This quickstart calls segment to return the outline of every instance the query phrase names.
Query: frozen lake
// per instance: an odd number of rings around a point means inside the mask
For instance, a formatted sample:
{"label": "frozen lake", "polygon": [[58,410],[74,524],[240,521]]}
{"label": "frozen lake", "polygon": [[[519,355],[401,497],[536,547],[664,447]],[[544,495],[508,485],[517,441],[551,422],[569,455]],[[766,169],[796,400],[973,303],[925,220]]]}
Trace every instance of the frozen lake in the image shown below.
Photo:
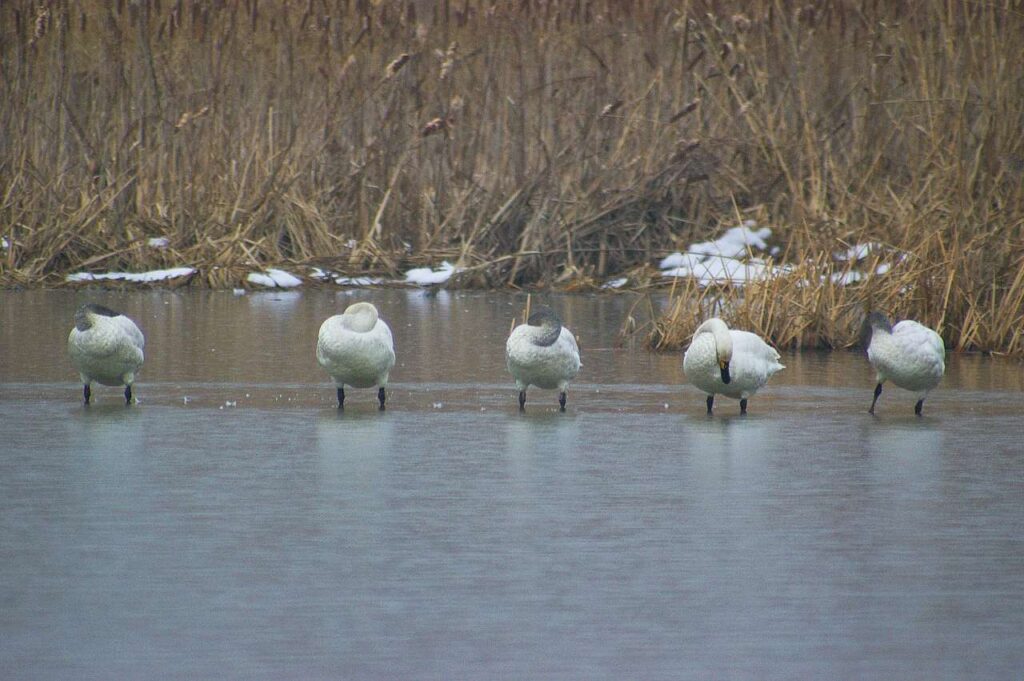
{"label": "frozen lake", "polygon": [[[949,355],[946,378],[916,419],[911,394],[887,386],[874,419],[866,414],[874,382],[865,358],[849,352],[782,354],[787,368],[750,402],[750,416],[739,418],[737,402],[719,397],[714,418],[705,417],[704,396],[685,383],[679,355],[615,347],[615,336],[632,296],[556,297],[553,304],[579,339],[584,368],[569,392],[568,413],[558,414],[556,392],[531,390],[524,415],[504,366],[504,340],[526,297],[499,294],[404,291],[221,293],[0,291],[0,670],[16,679],[389,679],[791,679],[795,678],[926,679],[1018,678],[1024,666],[1024,366],[1011,360]],[[385,413],[376,411],[375,390],[351,390],[339,415],[332,385],[315,362],[314,345],[319,322],[355,300],[373,300],[394,331],[398,356]],[[146,361],[134,389],[140,403],[127,409],[118,388],[96,387],[88,409],[65,349],[75,307],[88,299],[133,316],[147,336]]]}

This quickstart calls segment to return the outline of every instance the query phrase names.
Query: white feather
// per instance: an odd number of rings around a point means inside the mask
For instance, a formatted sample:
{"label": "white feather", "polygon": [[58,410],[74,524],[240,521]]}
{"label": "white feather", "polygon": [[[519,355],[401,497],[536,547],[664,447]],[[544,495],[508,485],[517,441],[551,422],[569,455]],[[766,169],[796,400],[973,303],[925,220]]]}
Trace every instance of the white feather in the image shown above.
{"label": "white feather", "polygon": [[[720,319],[713,318],[704,322],[696,331],[683,359],[684,372],[691,383],[704,392],[713,395],[718,394],[735,399],[748,399],[764,386],[772,375],[785,368],[779,361],[780,357],[777,351],[755,334],[731,329]],[[721,377],[720,359],[729,361],[730,383],[724,383]]]}
{"label": "white feather", "polygon": [[68,338],[68,349],[73,364],[80,374],[82,384],[87,385],[96,382],[108,386],[133,385],[136,374],[143,364],[145,340],[141,331],[133,321],[124,315],[110,316],[95,313],[84,308],[79,312],[84,314],[90,325],[87,329],[72,328]]}
{"label": "white feather", "polygon": [[544,327],[522,324],[514,328],[506,342],[506,357],[508,370],[516,381],[517,388],[522,391],[531,385],[544,389],[556,389],[565,393],[569,381],[576,376],[581,366],[579,351],[574,335],[563,326],[556,341],[548,346],[537,345],[534,341],[545,333]]}
{"label": "white feather", "polygon": [[349,306],[343,314],[330,317],[320,327],[316,352],[318,361],[331,377],[339,388],[347,385],[355,388],[386,387],[389,379],[389,374],[395,363],[395,354],[392,334],[388,325],[378,317],[377,309],[371,303],[361,302]]}
{"label": "white feather", "polygon": [[904,320],[893,326],[891,333],[879,327],[873,330],[867,353],[869,361],[875,370],[878,384],[890,379],[895,385],[915,393],[922,399],[939,384],[944,373],[945,348],[941,337],[934,331],[912,320]]}

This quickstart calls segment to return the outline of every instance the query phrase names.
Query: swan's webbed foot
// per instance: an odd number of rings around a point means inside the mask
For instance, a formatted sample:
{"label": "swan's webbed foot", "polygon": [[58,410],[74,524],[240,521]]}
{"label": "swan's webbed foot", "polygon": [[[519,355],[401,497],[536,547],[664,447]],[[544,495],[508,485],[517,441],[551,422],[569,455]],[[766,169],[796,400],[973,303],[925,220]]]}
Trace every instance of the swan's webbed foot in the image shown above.
{"label": "swan's webbed foot", "polygon": [[920,416],[922,415],[923,405],[924,399],[922,398],[916,403],[914,411],[915,411],[915,415]]}
{"label": "swan's webbed foot", "polygon": [[89,405],[91,396],[91,388],[89,384],[84,384],[83,392],[84,400],[84,405]]}
{"label": "swan's webbed foot", "polygon": [[560,393],[559,397],[560,411],[565,413],[566,409],[567,395],[564,391]]}
{"label": "swan's webbed foot", "polygon": [[345,397],[344,390],[341,386],[337,390],[338,409],[343,411],[344,407],[344,401]]}
{"label": "swan's webbed foot", "polygon": [[708,395],[706,400],[707,410],[707,415],[710,416],[713,414],[714,395]]}
{"label": "swan's webbed foot", "polygon": [[379,411],[385,411],[385,399],[386,401],[385,388],[381,386],[378,391]]}
{"label": "swan's webbed foot", "polygon": [[874,415],[874,411],[876,403],[882,391],[882,383],[878,383],[874,391],[874,395],[873,400],[868,412],[869,414]]}
{"label": "swan's webbed foot", "polygon": [[748,402],[746,398],[740,400],[740,415],[743,416],[747,415],[747,406]]}
{"label": "swan's webbed foot", "polygon": [[125,398],[127,406],[132,404],[132,390],[131,385],[126,385],[124,393]]}
{"label": "swan's webbed foot", "polygon": [[519,405],[519,411],[525,411],[526,393],[525,389],[519,392],[519,399],[518,397]]}

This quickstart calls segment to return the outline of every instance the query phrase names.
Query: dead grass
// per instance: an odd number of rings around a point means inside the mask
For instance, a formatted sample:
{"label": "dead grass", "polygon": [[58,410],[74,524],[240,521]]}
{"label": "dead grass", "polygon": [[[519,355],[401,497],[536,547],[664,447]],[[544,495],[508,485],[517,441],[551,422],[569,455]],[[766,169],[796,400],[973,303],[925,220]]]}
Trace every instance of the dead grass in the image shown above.
{"label": "dead grass", "polygon": [[[200,270],[193,283],[228,287],[253,267],[313,263],[350,273],[390,272],[447,258],[471,269],[459,282],[467,286],[586,286],[720,231],[739,215],[772,225],[797,273],[738,292],[721,291],[728,316],[785,344],[847,345],[854,312],[868,305],[931,323],[955,346],[1021,353],[1024,233],[1024,8],[1017,2],[681,2],[430,2],[128,2],[13,0],[0,4],[0,232],[12,245],[0,254],[0,284],[58,285],[68,272],[192,265]],[[831,285],[828,253],[846,243],[880,241],[913,255],[904,271],[846,288]],[[659,322],[658,345],[679,343],[701,292],[682,286],[676,314]],[[147,248],[146,238],[168,237],[166,250]]]}

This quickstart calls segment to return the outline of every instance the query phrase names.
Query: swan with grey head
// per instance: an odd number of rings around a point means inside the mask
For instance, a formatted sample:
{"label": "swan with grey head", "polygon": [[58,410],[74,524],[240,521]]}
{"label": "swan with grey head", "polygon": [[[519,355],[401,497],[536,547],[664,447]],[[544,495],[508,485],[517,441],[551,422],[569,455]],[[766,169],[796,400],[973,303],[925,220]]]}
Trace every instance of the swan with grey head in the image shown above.
{"label": "swan with grey head", "polygon": [[921,416],[923,403],[929,392],[937,386],[943,377],[945,368],[945,348],[941,337],[933,330],[913,320],[903,320],[892,326],[885,314],[874,312],[867,317],[864,330],[869,362],[876,372],[877,383],[869,412],[873,415],[884,381],[890,380],[899,387],[915,393],[918,399],[915,405],[915,414]]}
{"label": "swan with grey head", "polygon": [[107,386],[125,386],[124,395],[127,404],[132,404],[132,388],[135,378],[144,361],[145,338],[138,326],[126,316],[99,304],[88,303],[81,306],[75,313],[75,325],[68,336],[68,351],[73,364],[78,371],[83,385],[84,404],[89,405],[91,397],[91,384],[95,382]]}
{"label": "swan with grey head", "polygon": [[519,410],[525,410],[526,390],[531,385],[544,389],[558,389],[560,410],[565,411],[568,382],[576,376],[581,366],[579,350],[575,337],[562,323],[557,314],[547,306],[540,308],[531,315],[525,324],[516,325],[507,340],[506,351],[507,368],[515,380],[519,395]]}
{"label": "swan with grey head", "polygon": [[684,372],[691,383],[707,394],[707,414],[712,413],[715,394],[720,394],[740,401],[740,414],[746,415],[748,399],[764,386],[772,375],[785,368],[779,361],[780,357],[777,351],[754,333],[730,329],[720,318],[711,318],[702,323],[696,330],[683,358]]}
{"label": "swan with grey head", "polygon": [[369,302],[359,302],[351,305],[342,314],[329,317],[320,327],[316,352],[318,362],[334,380],[337,390],[338,408],[343,410],[345,397],[344,387],[365,388],[378,387],[379,410],[385,410],[385,390],[396,359],[392,334],[386,322],[379,318],[377,308]]}

